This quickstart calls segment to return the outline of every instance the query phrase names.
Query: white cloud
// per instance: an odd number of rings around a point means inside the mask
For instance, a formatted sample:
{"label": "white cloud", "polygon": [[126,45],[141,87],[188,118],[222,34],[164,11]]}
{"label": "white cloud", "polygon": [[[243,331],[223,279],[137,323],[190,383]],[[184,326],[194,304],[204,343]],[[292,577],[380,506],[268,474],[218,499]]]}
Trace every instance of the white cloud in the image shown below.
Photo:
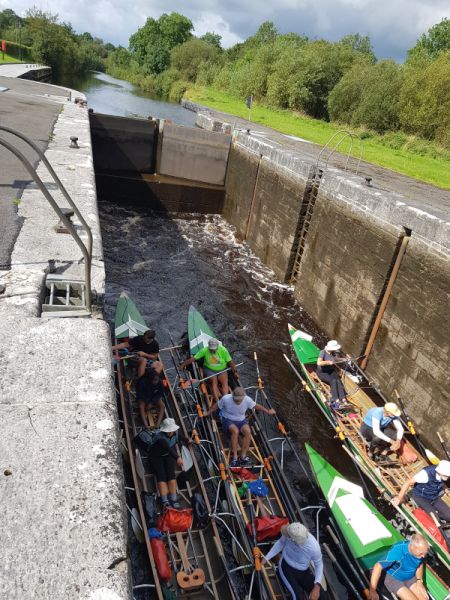
{"label": "white cloud", "polygon": [[448,0],[328,0],[280,0],[269,2],[258,0],[191,0],[185,4],[171,0],[153,0],[151,4],[145,0],[88,0],[0,0],[0,9],[9,8],[20,14],[34,4],[40,9],[59,14],[60,20],[70,22],[78,33],[86,31],[107,41],[127,46],[130,35],[143,25],[148,16],[157,18],[164,12],[177,11],[189,17],[195,26],[196,34],[201,35],[207,31],[214,31],[222,36],[223,45],[227,47],[252,35],[263,21],[271,19],[281,33],[292,31],[305,34],[311,38],[320,37],[335,40],[348,33],[358,32],[370,35],[377,54],[401,59],[421,34],[450,13]]}

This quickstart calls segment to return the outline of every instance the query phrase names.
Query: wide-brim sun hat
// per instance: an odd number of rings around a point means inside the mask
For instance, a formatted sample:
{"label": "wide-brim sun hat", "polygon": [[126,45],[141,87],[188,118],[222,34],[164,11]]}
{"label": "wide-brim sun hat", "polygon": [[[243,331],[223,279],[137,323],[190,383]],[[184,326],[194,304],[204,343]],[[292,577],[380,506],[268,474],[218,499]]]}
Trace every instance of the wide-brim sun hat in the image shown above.
{"label": "wide-brim sun hat", "polygon": [[337,351],[341,349],[341,345],[335,340],[331,340],[326,344],[325,349],[326,352],[330,352]]}
{"label": "wide-brim sun hat", "polygon": [[243,387],[236,387],[233,391],[233,398],[237,399],[241,399],[245,397],[246,393]]}
{"label": "wide-brim sun hat", "polygon": [[299,545],[303,545],[306,541],[308,537],[308,529],[302,524],[298,522],[294,522],[286,526],[284,530],[286,535],[294,542]]}
{"label": "wide-brim sun hat", "polygon": [[218,348],[219,344],[218,340],[214,338],[210,338],[208,341],[208,348],[212,350],[216,350]]}
{"label": "wide-brim sun hat", "polygon": [[436,471],[439,475],[447,477],[450,477],[450,461],[445,460],[441,460],[437,466],[436,467]]}
{"label": "wide-brim sun hat", "polygon": [[166,433],[174,432],[178,430],[179,428],[180,427],[176,424],[174,419],[172,418],[166,418],[161,422],[160,431]]}
{"label": "wide-brim sun hat", "polygon": [[399,407],[393,402],[387,402],[384,407],[385,411],[397,417],[401,416],[401,411]]}

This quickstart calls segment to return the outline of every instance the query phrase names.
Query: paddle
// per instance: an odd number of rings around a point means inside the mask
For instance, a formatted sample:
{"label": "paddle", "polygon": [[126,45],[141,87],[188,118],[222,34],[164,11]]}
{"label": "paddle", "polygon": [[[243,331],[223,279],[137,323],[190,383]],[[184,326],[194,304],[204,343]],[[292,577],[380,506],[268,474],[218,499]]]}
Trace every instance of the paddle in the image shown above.
{"label": "paddle", "polygon": [[193,466],[193,461],[191,453],[187,447],[183,445],[181,448],[181,457],[183,461],[183,465],[182,470],[185,472],[189,471]]}
{"label": "paddle", "polygon": [[424,446],[419,437],[412,421],[406,410],[406,408],[397,390],[395,388],[394,392],[395,396],[406,419],[408,429],[416,443],[417,448],[423,457],[431,463],[435,465],[439,463],[439,459],[430,451]]}
{"label": "paddle", "polygon": [[449,461],[450,459],[450,454],[444,441],[440,433],[438,432],[437,431],[437,435],[443,449],[446,456]]}

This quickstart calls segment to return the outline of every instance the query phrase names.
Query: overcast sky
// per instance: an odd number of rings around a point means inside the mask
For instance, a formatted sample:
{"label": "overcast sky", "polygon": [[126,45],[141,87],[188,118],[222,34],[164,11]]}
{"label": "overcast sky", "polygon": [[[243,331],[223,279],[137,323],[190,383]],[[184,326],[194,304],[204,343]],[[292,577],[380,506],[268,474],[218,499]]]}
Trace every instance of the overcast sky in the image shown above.
{"label": "overcast sky", "polygon": [[[413,46],[418,37],[443,18],[450,16],[450,0],[189,0],[181,2],[167,0],[36,0],[35,5],[42,10],[58,14],[61,21],[70,22],[78,34],[86,31],[106,41],[127,46],[130,35],[143,25],[147,17],[157,18],[164,12],[176,11],[190,18],[195,26],[195,35],[203,35],[207,30],[221,34],[223,47],[228,47],[251,36],[263,21],[273,21],[279,32],[286,33],[292,31],[313,38],[323,38],[334,41],[349,33],[357,32],[370,36],[378,58],[390,57],[402,61],[405,57],[407,49]],[[0,9],[11,8],[20,15],[33,5],[33,0],[0,0]]]}

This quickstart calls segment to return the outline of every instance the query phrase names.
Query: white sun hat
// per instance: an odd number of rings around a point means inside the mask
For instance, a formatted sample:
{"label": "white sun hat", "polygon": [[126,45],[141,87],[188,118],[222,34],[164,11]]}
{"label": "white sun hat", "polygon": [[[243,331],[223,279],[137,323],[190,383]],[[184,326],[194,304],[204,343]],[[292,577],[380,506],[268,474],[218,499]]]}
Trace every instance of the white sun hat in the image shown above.
{"label": "white sun hat", "polygon": [[306,542],[308,535],[308,529],[302,524],[298,522],[294,522],[286,526],[285,530],[288,537],[298,545],[302,545]]}
{"label": "white sun hat", "polygon": [[337,351],[341,349],[341,345],[335,340],[331,340],[326,344],[325,349],[326,352],[330,352]]}
{"label": "white sun hat", "polygon": [[389,402],[385,404],[384,409],[389,413],[397,417],[401,416],[401,411],[397,405],[393,402]]}
{"label": "white sun hat", "polygon": [[436,467],[436,471],[439,475],[447,477],[450,477],[450,461],[445,460],[441,460],[437,466]]}
{"label": "white sun hat", "polygon": [[167,418],[162,421],[160,428],[160,431],[166,433],[174,432],[178,430],[179,426],[176,424],[174,419],[172,418]]}

